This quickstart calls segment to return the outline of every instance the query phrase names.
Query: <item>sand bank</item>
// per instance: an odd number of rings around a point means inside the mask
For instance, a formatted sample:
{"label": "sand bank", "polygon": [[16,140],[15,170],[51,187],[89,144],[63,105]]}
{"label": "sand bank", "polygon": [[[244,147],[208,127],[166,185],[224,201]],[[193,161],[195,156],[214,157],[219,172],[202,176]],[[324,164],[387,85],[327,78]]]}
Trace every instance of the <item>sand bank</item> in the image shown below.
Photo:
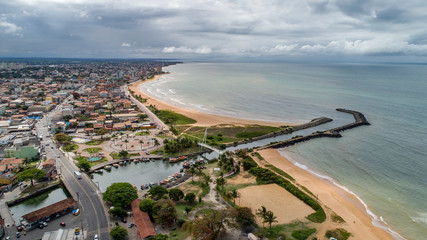
{"label": "sand bank", "polygon": [[260,124],[258,125],[277,126],[275,127],[287,125],[290,126],[295,125],[295,124],[281,122],[253,120],[249,119],[244,119],[229,117],[218,115],[201,112],[193,109],[184,108],[173,105],[157,99],[152,96],[148,95],[140,90],[139,86],[148,82],[156,80],[160,77],[157,74],[153,79],[142,81],[137,82],[131,85],[129,85],[129,89],[135,92],[136,95],[140,95],[148,100],[146,105],[155,105],[158,109],[165,110],[170,110],[184,115],[197,121],[197,123],[191,125],[198,126],[209,126],[222,124],[245,125]]}
{"label": "sand bank", "polygon": [[[393,239],[387,232],[380,228],[373,225],[372,220],[367,214],[359,200],[354,196],[330,183],[319,178],[296,166],[281,155],[278,151],[271,149],[261,150],[260,153],[267,162],[281,169],[289,174],[300,184],[304,186],[317,196],[322,205],[326,206],[343,218],[345,221],[345,228],[352,233],[353,237],[350,239],[368,239],[372,240],[376,239],[380,240]],[[328,219],[317,234],[318,239],[322,239],[326,231],[334,228],[332,223],[328,225]]]}

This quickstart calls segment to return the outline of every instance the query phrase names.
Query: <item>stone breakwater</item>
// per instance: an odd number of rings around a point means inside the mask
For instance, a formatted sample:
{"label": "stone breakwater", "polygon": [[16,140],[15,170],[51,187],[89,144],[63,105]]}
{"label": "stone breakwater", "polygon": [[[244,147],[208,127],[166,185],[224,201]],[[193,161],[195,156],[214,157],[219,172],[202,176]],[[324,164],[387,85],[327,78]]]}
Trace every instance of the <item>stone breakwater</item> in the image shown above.
{"label": "stone breakwater", "polygon": [[276,148],[282,148],[294,145],[298,143],[304,142],[312,139],[324,137],[332,137],[337,138],[342,137],[339,132],[350,129],[360,126],[365,125],[370,125],[370,124],[362,113],[355,111],[339,108],[336,111],[352,114],[355,120],[355,122],[339,127],[335,128],[322,132],[317,132],[306,136],[296,137],[292,139],[276,143],[270,144],[259,149],[263,149],[272,148],[278,149]]}

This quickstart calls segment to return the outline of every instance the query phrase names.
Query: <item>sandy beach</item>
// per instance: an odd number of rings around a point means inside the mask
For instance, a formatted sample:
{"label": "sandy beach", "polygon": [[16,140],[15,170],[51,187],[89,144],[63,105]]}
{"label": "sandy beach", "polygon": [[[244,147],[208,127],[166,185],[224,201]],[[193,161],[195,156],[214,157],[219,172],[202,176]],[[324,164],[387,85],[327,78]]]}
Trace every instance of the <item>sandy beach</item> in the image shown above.
{"label": "sandy beach", "polygon": [[[323,180],[296,166],[281,155],[278,151],[271,149],[267,149],[259,152],[267,162],[281,169],[291,175],[296,181],[298,183],[304,186],[317,196],[321,203],[329,208],[340,216],[345,220],[345,228],[352,233],[351,239],[371,240],[376,239],[380,240],[393,239],[386,231],[373,225],[372,220],[367,214],[359,200],[352,195],[330,183]],[[328,224],[327,221],[316,235],[319,239],[323,239],[326,231],[333,228],[334,223]]]}
{"label": "sandy beach", "polygon": [[157,75],[152,79],[137,82],[131,85],[129,85],[129,89],[135,92],[136,95],[141,95],[142,97],[147,99],[146,105],[155,105],[159,109],[164,110],[168,110],[176,112],[184,115],[197,121],[193,126],[210,126],[222,124],[245,125],[259,124],[260,125],[275,126],[277,127],[286,125],[291,126],[296,124],[289,123],[269,121],[263,121],[247,119],[243,119],[223,116],[212,114],[202,112],[191,109],[184,108],[172,105],[148,95],[143,92],[139,89],[139,86],[148,82],[157,80],[161,75]]}

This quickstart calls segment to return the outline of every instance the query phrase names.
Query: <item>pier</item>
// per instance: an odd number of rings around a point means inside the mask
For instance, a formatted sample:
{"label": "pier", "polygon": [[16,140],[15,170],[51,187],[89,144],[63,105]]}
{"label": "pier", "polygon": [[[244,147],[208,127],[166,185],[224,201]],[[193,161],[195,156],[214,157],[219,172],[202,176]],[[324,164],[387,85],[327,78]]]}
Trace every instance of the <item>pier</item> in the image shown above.
{"label": "pier", "polygon": [[198,145],[212,150],[216,152],[221,155],[222,154],[225,152],[218,149],[208,145],[204,143],[200,143],[199,141]]}
{"label": "pier", "polygon": [[338,108],[337,111],[352,114],[355,120],[353,123],[347,124],[343,126],[335,128],[322,132],[317,132],[306,136],[298,137],[288,140],[272,144],[259,148],[259,150],[270,148],[281,148],[290,146],[313,139],[317,138],[326,137],[338,138],[342,137],[339,132],[350,129],[360,126],[366,125],[370,125],[370,124],[362,113],[355,111],[346,109]]}

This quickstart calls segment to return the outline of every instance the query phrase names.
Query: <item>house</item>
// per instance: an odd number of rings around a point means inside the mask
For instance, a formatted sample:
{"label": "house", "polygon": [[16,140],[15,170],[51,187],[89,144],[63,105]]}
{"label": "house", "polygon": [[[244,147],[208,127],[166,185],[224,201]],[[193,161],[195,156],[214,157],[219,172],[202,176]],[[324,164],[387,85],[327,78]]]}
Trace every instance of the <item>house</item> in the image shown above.
{"label": "house", "polygon": [[56,174],[55,159],[49,159],[42,163],[42,169],[45,173],[46,171],[46,178],[49,179],[55,175]]}
{"label": "house", "polygon": [[24,162],[24,159],[20,158],[4,158],[4,159],[0,161],[0,166],[7,166],[11,167],[18,168],[22,167]]}
{"label": "house", "polygon": [[0,175],[0,185],[8,185],[12,183],[16,180],[17,176],[17,174],[16,173],[8,172],[7,173]]}
{"label": "house", "polygon": [[114,123],[113,126],[113,130],[117,131],[121,130],[125,130],[126,127],[124,123]]}
{"label": "house", "polygon": [[139,203],[143,200],[139,199],[136,199],[131,202],[132,213],[136,227],[138,236],[138,239],[147,239],[148,237],[156,235],[154,228],[150,219],[148,213],[141,211],[139,207]]}

